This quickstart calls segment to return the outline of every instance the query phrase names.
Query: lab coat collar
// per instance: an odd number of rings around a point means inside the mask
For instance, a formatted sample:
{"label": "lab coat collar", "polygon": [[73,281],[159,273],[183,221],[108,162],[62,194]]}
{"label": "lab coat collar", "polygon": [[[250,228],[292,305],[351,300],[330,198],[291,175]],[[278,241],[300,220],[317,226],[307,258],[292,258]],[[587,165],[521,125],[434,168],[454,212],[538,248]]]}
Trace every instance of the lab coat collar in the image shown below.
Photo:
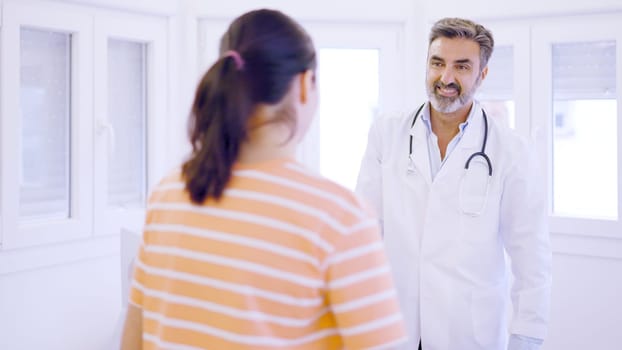
{"label": "lab coat collar", "polygon": [[483,119],[481,106],[474,100],[473,105],[464,125],[464,130],[460,140],[452,152],[448,156],[440,170],[436,175],[435,180],[441,180],[452,174],[460,174],[469,156],[481,149],[481,143],[484,138]]}
{"label": "lab coat collar", "polygon": [[425,114],[429,115],[429,102],[427,102],[419,114],[417,122],[411,127],[413,119],[418,108],[411,113],[407,121],[409,130],[409,135],[413,137],[412,146],[412,156],[417,174],[425,179],[429,186],[432,182],[427,141],[428,135],[428,129],[424,122],[421,120],[423,115]]}
{"label": "lab coat collar", "polygon": [[[437,178],[442,174],[446,173],[448,168],[456,166],[462,167],[463,158],[468,156],[467,152],[472,153],[481,147],[481,143],[483,139],[483,122],[482,109],[479,103],[474,100],[471,110],[465,122],[461,126],[464,134],[453,153],[448,160],[449,164],[445,164],[437,174]],[[421,111],[414,126],[410,128],[416,110],[408,117],[406,122],[409,129],[409,135],[413,137],[412,148],[413,161],[417,172],[425,179],[428,185],[432,184],[432,180],[427,139],[431,130],[428,126],[430,115],[430,104],[428,101]],[[452,166],[451,163],[457,163]]]}
{"label": "lab coat collar", "polygon": [[467,118],[463,136],[459,143],[456,147],[469,149],[481,147],[481,143],[483,139],[484,130],[482,109],[478,101],[474,100],[471,110]]}
{"label": "lab coat collar", "polygon": [[[473,99],[473,104],[465,122],[459,125],[463,134],[462,138],[457,147],[464,148],[475,148],[482,137],[483,139],[483,132],[481,138],[477,130],[483,130],[483,120],[482,108],[479,102]],[[431,132],[430,115],[430,104],[428,101],[421,111],[417,122],[413,128],[410,128],[410,133],[413,137],[413,154],[414,152],[415,144],[418,145],[421,141],[421,133],[423,133],[423,137],[427,138]],[[409,119],[409,123],[412,123],[414,112]],[[476,132],[472,132],[475,128]],[[420,123],[422,127],[419,126]]]}
{"label": "lab coat collar", "polygon": [[440,180],[451,174],[460,174],[462,169],[464,169],[465,164],[470,155],[480,150],[484,138],[482,109],[478,103],[474,100],[471,110],[467,119],[468,123],[465,128],[462,136],[455,148],[445,161],[444,164],[436,175],[435,180]]}

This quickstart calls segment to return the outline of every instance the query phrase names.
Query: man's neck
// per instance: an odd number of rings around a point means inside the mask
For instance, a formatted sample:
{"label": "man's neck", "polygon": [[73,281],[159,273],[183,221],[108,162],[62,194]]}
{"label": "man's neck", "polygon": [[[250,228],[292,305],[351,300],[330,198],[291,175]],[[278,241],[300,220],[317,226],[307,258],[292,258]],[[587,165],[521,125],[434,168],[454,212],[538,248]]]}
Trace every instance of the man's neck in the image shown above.
{"label": "man's neck", "polygon": [[473,102],[470,103],[453,112],[447,113],[443,113],[437,110],[430,104],[430,117],[432,129],[437,135],[440,133],[444,134],[452,132],[455,134],[458,132],[458,128],[460,124],[464,123],[467,119],[472,107],[473,107]]}
{"label": "man's neck", "polygon": [[473,105],[473,101],[471,103],[461,108],[454,112],[448,113],[443,113],[436,110],[430,105],[430,117],[431,127],[438,140],[438,144],[441,155],[441,159],[444,159],[447,147],[449,143],[459,132],[459,125],[466,121]]}

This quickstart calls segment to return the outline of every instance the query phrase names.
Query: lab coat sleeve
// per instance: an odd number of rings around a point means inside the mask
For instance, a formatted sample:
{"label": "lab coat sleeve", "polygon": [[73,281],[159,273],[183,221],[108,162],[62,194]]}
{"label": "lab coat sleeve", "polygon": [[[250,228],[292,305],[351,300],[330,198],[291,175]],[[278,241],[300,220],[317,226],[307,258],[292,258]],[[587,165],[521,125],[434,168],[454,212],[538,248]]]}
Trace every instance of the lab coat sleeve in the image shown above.
{"label": "lab coat sleeve", "polygon": [[513,164],[509,168],[503,186],[500,211],[500,228],[506,250],[511,260],[513,279],[511,292],[514,311],[509,333],[539,339],[545,339],[549,317],[551,283],[552,257],[548,226],[548,214],[546,202],[545,177],[538,163],[537,154],[532,144],[521,144],[520,150],[512,156]]}
{"label": "lab coat sleeve", "polygon": [[540,350],[543,340],[512,334],[509,339],[508,350]]}
{"label": "lab coat sleeve", "polygon": [[368,141],[365,153],[362,159],[359,172],[355,191],[358,195],[371,204],[382,226],[383,219],[382,175],[382,118],[377,118],[371,125],[368,135]]}

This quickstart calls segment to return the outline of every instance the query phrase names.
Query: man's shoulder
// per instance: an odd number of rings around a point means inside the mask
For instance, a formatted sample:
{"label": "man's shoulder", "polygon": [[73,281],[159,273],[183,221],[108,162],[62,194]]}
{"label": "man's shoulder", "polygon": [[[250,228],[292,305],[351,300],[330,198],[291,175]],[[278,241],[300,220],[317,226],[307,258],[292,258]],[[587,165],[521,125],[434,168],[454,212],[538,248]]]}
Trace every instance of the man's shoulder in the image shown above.
{"label": "man's shoulder", "polygon": [[391,112],[387,112],[381,113],[376,117],[372,123],[372,128],[379,128],[385,131],[392,130],[400,129],[405,123],[407,119],[411,119],[413,116],[413,112],[399,111],[395,111]]}
{"label": "man's shoulder", "polygon": [[510,163],[522,163],[535,155],[534,140],[530,137],[522,134],[518,131],[500,122],[491,119],[489,124],[490,132],[489,142],[492,142],[494,148],[501,158],[511,160]]}

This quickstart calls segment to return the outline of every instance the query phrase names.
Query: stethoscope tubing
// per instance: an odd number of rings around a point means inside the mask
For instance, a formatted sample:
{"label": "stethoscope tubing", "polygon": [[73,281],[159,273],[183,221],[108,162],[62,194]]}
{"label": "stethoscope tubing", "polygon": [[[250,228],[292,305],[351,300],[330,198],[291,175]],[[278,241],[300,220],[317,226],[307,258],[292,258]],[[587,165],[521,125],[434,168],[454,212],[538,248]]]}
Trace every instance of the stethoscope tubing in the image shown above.
{"label": "stethoscope tubing", "polygon": [[[485,152],[486,144],[487,146],[488,130],[488,120],[486,112],[482,108],[482,112],[484,120],[484,138],[482,144],[481,151],[471,154],[465,163],[465,170],[469,168],[469,165],[472,159],[480,155],[487,163],[488,167],[488,175],[492,177],[492,164],[488,156]],[[425,105],[424,102],[418,109],[414,115],[413,120],[411,124],[411,130],[414,126],[416,121],[422,110]],[[409,138],[409,159],[413,160],[412,159],[413,138],[412,133]]]}

